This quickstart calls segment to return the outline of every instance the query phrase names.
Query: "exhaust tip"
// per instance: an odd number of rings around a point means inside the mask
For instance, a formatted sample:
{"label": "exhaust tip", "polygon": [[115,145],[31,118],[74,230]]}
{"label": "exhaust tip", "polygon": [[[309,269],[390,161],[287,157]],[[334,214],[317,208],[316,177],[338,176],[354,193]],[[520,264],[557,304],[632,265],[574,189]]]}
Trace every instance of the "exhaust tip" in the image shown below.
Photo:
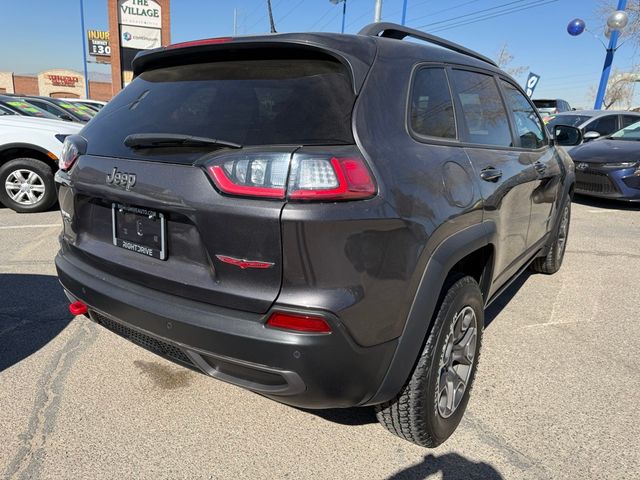
{"label": "exhaust tip", "polygon": [[69,305],[69,310],[71,314],[75,316],[79,315],[83,315],[87,313],[88,309],[86,304],[80,301],[75,301]]}

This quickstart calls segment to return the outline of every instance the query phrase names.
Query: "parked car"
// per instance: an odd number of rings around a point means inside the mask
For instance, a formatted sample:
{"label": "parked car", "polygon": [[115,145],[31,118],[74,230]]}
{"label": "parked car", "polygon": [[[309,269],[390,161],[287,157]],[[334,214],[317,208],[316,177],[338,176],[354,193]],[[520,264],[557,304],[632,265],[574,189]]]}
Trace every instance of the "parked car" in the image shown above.
{"label": "parked car", "polygon": [[21,99],[11,96],[0,95],[0,107],[4,112],[9,111],[19,115],[33,117],[46,118],[56,120],[59,118],[44,110]]}
{"label": "parked car", "polygon": [[105,106],[106,102],[101,101],[97,100],[84,99],[72,98],[65,98],[64,100],[67,102],[80,107],[84,107],[89,108],[93,112],[97,112]]}
{"label": "parked car", "polygon": [[18,212],[37,212],[49,209],[56,201],[54,174],[58,167],[57,163],[62,151],[63,142],[67,135],[79,133],[81,125],[69,122],[8,114],[10,115],[0,115],[0,203]]}
{"label": "parked car", "polygon": [[36,97],[32,96],[23,96],[22,99],[27,102],[49,112],[60,119],[67,121],[72,121],[82,123],[88,122],[96,113],[85,108],[81,108],[68,102],[63,99],[48,97],[44,97],[40,96]]}
{"label": "parked car", "polygon": [[[572,159],[548,137],[537,111],[518,84],[485,56],[439,38],[395,24],[376,22],[355,35],[299,33],[203,40],[139,53],[133,62],[134,80],[78,135],[67,137],[57,182],[64,225],[55,267],[75,314],[86,312],[95,322],[178,363],[290,405],[308,408],[375,406],[379,421],[393,433],[416,444],[434,447],[450,436],[462,418],[477,367],[486,308],[526,266],[549,275],[561,267],[568,233],[574,178]],[[581,134],[575,127],[561,127],[566,137]],[[401,40],[412,36],[422,43]]]}
{"label": "parked car", "polygon": [[597,110],[581,110],[553,115],[546,119],[547,128],[551,130],[557,125],[568,125],[576,127],[581,130],[584,142],[588,142],[603,136],[607,136],[615,132],[640,120],[640,113],[627,111]]}
{"label": "parked car", "polygon": [[536,99],[532,101],[537,108],[541,115],[545,116],[555,114],[562,112],[567,112],[572,110],[568,102],[564,100],[560,99]]}
{"label": "parked car", "polygon": [[581,145],[571,150],[570,154],[576,166],[576,192],[585,195],[631,201],[640,201],[640,120],[610,135],[604,137],[597,141]]}

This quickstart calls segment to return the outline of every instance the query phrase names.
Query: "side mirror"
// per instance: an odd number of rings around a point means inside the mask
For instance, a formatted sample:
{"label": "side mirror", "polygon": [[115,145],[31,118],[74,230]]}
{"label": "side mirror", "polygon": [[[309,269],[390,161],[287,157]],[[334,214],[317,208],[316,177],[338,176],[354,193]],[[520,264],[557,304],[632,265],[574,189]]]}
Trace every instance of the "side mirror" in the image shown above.
{"label": "side mirror", "polygon": [[62,114],[58,117],[61,119],[65,121],[74,121],[72,117],[66,114]]}
{"label": "side mirror", "polygon": [[589,131],[585,133],[583,137],[585,142],[597,139],[598,138],[601,136],[598,132],[594,131]]}
{"label": "side mirror", "polygon": [[572,126],[564,125],[557,125],[554,127],[553,136],[556,144],[560,146],[573,146],[577,145],[581,143],[583,139],[581,131],[577,128]]}

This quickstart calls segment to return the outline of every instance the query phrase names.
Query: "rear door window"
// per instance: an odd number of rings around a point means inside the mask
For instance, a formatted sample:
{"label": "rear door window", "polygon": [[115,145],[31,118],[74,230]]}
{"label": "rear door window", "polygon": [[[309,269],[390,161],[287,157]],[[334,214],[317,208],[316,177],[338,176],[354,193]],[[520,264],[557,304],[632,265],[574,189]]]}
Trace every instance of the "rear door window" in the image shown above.
{"label": "rear door window", "polygon": [[355,100],[349,73],[343,65],[335,61],[320,59],[275,59],[271,60],[245,60],[183,65],[156,69],[142,73],[117,97],[104,108],[87,127],[89,150],[96,154],[134,156],[138,154],[123,146],[123,139],[133,133],[155,133],[184,134],[218,139],[238,143],[244,146],[257,145],[325,145],[352,144],[351,116]]}
{"label": "rear door window", "polygon": [[621,118],[622,123],[621,128],[624,128],[630,125],[639,121],[640,121],[640,116],[626,115],[622,115]]}
{"label": "rear door window", "polygon": [[412,90],[409,115],[411,130],[420,136],[438,137],[450,139],[456,138],[456,129],[453,104],[446,75],[443,68],[422,68],[416,73]]}
{"label": "rear door window", "polygon": [[451,77],[454,91],[462,111],[458,118],[464,126],[463,130],[466,141],[470,143],[506,147],[513,147],[513,141],[509,125],[507,113],[501,99],[495,80],[492,76],[480,73],[462,70],[451,70]]}

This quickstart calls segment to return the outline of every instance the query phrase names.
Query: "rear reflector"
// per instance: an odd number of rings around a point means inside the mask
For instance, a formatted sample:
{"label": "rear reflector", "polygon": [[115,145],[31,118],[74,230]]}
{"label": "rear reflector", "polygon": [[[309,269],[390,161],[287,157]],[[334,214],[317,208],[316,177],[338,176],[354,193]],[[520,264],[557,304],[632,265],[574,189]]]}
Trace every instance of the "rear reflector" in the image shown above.
{"label": "rear reflector", "polygon": [[216,255],[216,258],[222,262],[236,266],[242,269],[266,269],[270,268],[274,266],[273,262],[256,261],[254,260],[240,259],[224,255]]}
{"label": "rear reflector", "polygon": [[274,328],[311,333],[330,333],[331,329],[327,322],[322,318],[313,316],[281,312],[274,312],[267,321],[267,326]]}
{"label": "rear reflector", "polygon": [[83,315],[87,313],[88,310],[87,305],[80,301],[72,302],[69,306],[69,310],[71,314],[75,316],[79,315]]}

